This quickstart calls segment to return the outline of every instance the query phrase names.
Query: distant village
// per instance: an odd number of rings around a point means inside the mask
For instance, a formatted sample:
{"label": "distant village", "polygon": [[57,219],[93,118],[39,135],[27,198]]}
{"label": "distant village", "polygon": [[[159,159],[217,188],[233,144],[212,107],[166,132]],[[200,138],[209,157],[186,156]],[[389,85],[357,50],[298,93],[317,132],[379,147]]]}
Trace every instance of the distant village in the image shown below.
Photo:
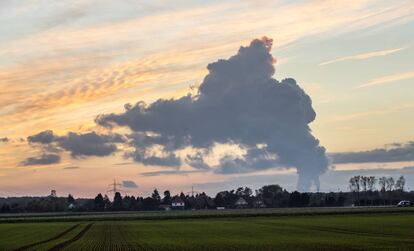
{"label": "distant village", "polygon": [[121,192],[116,190],[116,185],[112,191],[113,197],[106,195],[98,194],[94,199],[75,198],[71,195],[65,196],[58,196],[56,191],[52,190],[50,195],[42,197],[14,197],[0,198],[0,213],[27,213],[50,212],[85,212],[118,211],[188,210],[212,209],[217,210],[252,208],[304,207],[328,207],[396,205],[401,201],[414,201],[414,191],[405,191],[405,178],[402,176],[395,180],[391,177],[385,177],[377,178],[373,176],[355,176],[349,179],[349,191],[324,193],[320,192],[289,192],[278,185],[266,185],[255,191],[248,187],[241,187],[228,191],[222,191],[211,197],[203,192],[182,193],[173,196],[168,189],[161,194],[156,188],[150,196],[144,197],[128,195],[123,196]]}

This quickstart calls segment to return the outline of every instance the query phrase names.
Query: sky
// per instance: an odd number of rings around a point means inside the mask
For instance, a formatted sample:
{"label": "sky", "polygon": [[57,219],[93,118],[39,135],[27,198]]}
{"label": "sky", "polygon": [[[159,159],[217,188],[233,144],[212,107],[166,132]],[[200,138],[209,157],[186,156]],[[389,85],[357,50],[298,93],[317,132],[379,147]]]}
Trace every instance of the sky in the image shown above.
{"label": "sky", "polygon": [[[60,195],[71,193],[79,197],[90,197],[109,190],[108,185],[115,179],[124,185],[124,189],[128,194],[146,195],[156,187],[160,190],[169,189],[174,193],[190,191],[192,186],[213,195],[222,189],[249,186],[256,189],[265,184],[276,183],[289,190],[296,190],[299,170],[292,161],[283,161],[283,146],[276,148],[273,141],[248,141],[240,135],[222,138],[215,135],[205,138],[206,146],[190,142],[171,149],[171,141],[158,144],[143,143],[142,136],[163,140],[179,134],[168,126],[184,113],[179,109],[177,114],[165,112],[154,113],[164,121],[165,128],[160,128],[156,118],[148,121],[149,125],[160,130],[141,129],[140,124],[123,123],[105,116],[112,115],[119,119],[141,116],[137,101],[145,102],[144,112],[156,110],[155,100],[171,101],[172,106],[188,94],[194,95],[210,82],[205,76],[215,76],[217,70],[206,68],[209,64],[241,54],[239,47],[251,48],[252,41],[266,37],[273,40],[269,53],[275,59],[270,63],[275,69],[272,78],[283,83],[284,78],[293,78],[309,97],[316,117],[303,124],[304,136],[319,140],[314,149],[325,149],[329,163],[320,172],[320,191],[347,190],[349,177],[357,174],[398,177],[403,174],[407,179],[407,187],[413,187],[414,147],[414,67],[414,2],[410,0],[386,1],[377,0],[323,1],[143,1],[124,0],[120,1],[92,0],[66,1],[18,1],[6,0],[0,2],[0,152],[0,196],[45,195],[55,188]],[[246,157],[251,151],[264,149],[269,154],[280,155],[281,161],[274,161],[263,169]],[[236,171],[225,171],[231,155],[245,158]],[[177,122],[178,126],[192,128],[194,117]],[[260,70],[252,66],[251,72],[233,73],[233,77],[254,75]],[[218,119],[206,111],[198,121]],[[34,137],[47,130],[54,131],[46,138]],[[194,111],[196,104],[191,102],[185,107]],[[220,90],[208,99],[213,104]],[[106,120],[97,120],[99,116],[107,118],[113,125],[106,124]],[[287,104],[298,105],[288,97]],[[188,134],[194,138],[200,134],[193,132]]]}

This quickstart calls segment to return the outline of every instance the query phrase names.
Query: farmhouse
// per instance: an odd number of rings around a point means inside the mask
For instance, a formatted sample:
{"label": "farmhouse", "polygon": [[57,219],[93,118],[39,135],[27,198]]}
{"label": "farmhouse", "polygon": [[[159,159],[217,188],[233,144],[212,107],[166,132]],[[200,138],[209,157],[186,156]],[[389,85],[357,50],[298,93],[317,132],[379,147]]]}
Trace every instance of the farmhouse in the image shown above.
{"label": "farmhouse", "polygon": [[185,209],[185,202],[178,196],[174,196],[176,197],[173,197],[171,205],[172,209]]}
{"label": "farmhouse", "polygon": [[68,210],[72,210],[76,209],[76,205],[74,203],[70,203],[68,206]]}
{"label": "farmhouse", "polygon": [[255,198],[254,200],[253,198],[252,204],[254,208],[262,208],[266,207],[266,206],[263,200],[259,199],[260,198]]}
{"label": "farmhouse", "polygon": [[160,204],[159,209],[167,211],[171,210],[171,205],[167,204]]}
{"label": "farmhouse", "polygon": [[241,197],[235,202],[234,206],[237,208],[244,208],[248,207],[248,202],[243,198]]}

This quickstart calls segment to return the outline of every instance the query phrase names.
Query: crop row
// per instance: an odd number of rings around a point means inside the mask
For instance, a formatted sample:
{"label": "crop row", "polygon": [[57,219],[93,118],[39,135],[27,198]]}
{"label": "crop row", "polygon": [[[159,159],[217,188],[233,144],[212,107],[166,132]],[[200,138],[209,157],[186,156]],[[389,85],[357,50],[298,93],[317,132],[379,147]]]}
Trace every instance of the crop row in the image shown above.
{"label": "crop row", "polygon": [[[400,213],[398,214],[340,215],[268,217],[171,220],[131,221],[103,221],[84,223],[65,224],[61,225],[56,223],[0,224],[0,250],[12,250],[27,244],[38,242],[43,242],[26,250],[74,250],[78,251],[89,250],[127,251],[136,250],[196,250],[207,251],[214,250],[218,251],[231,250],[376,250],[414,250],[414,228],[414,213]],[[23,240],[23,233],[28,236],[33,235],[37,239],[25,240],[16,247],[15,239]],[[11,233],[15,236],[4,238],[3,233]],[[38,236],[36,231],[43,234]],[[57,239],[52,237],[60,235]]]}

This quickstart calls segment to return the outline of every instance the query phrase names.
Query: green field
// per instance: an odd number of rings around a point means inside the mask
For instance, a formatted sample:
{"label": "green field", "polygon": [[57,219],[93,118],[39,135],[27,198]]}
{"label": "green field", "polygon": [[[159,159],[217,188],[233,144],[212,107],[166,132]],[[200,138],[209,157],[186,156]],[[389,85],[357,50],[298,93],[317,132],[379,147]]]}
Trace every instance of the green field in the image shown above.
{"label": "green field", "polygon": [[134,220],[126,219],[115,221],[98,220],[94,221],[40,222],[0,223],[0,250],[406,250],[414,250],[414,214],[411,210],[407,211],[403,210],[399,212],[360,214],[319,214],[313,215],[295,214],[287,216],[228,217],[218,218],[211,217],[204,219],[172,219]]}

